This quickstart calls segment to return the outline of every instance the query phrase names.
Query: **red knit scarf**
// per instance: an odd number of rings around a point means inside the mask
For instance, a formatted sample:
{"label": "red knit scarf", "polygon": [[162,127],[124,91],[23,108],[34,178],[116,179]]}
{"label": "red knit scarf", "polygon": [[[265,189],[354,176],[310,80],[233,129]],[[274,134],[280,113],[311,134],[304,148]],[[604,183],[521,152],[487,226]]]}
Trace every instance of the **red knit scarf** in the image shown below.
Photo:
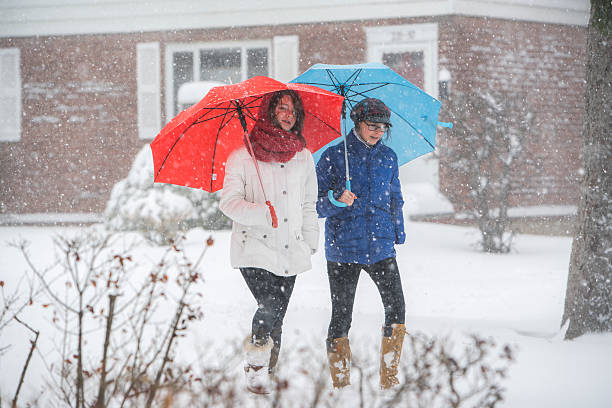
{"label": "red knit scarf", "polygon": [[[292,159],[296,153],[306,147],[304,143],[294,132],[286,131],[272,123],[268,110],[269,103],[271,95],[266,95],[262,100],[262,104],[260,109],[258,118],[250,134],[250,140],[256,160],[267,162],[279,162],[284,163]],[[248,141],[244,140],[248,151],[250,152]]]}

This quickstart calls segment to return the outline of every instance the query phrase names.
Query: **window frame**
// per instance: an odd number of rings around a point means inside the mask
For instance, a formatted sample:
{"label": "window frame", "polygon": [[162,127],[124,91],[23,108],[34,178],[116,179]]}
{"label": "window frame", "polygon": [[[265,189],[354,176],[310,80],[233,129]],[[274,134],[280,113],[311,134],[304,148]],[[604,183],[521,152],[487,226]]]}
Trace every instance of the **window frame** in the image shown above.
{"label": "window frame", "polygon": [[204,49],[241,48],[241,81],[246,80],[248,71],[247,60],[247,50],[253,48],[266,48],[268,53],[268,76],[271,76],[274,64],[272,50],[272,39],[266,40],[236,41],[210,42],[180,43],[175,43],[167,44],[165,50],[165,76],[166,80],[164,85],[166,118],[169,120],[175,116],[174,108],[177,102],[174,99],[174,80],[173,59],[174,53],[181,52],[192,52],[193,58],[193,81],[200,81],[200,51]]}

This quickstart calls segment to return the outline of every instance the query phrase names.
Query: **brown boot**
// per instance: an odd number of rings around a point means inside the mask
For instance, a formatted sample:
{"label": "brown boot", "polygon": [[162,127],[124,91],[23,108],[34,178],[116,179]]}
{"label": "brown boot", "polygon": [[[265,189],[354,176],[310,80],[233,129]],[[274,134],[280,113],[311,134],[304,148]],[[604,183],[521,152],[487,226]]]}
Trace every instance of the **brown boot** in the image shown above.
{"label": "brown boot", "polygon": [[380,384],[382,389],[388,389],[399,384],[399,380],[397,378],[398,370],[401,354],[405,332],[405,324],[392,324],[393,330],[390,337],[382,336],[381,351],[380,376]]}
{"label": "brown boot", "polygon": [[350,384],[350,376],[351,354],[348,337],[339,338],[333,339],[332,343],[328,349],[327,353],[331,377],[334,388],[341,388]]}

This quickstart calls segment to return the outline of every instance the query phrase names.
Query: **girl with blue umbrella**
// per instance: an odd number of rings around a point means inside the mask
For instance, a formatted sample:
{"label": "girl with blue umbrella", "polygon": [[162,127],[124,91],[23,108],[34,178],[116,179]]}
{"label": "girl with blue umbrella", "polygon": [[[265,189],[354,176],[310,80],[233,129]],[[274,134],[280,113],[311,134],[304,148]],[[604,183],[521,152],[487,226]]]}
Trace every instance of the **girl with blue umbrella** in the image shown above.
{"label": "girl with blue umbrella", "polygon": [[[362,269],[368,274],[378,289],[384,306],[385,320],[382,332],[380,366],[380,385],[384,390],[399,384],[397,377],[405,330],[405,305],[400,275],[396,260],[395,245],[404,243],[405,237],[402,208],[404,203],[399,180],[398,160],[395,152],[382,142],[390,137],[391,123],[391,110],[378,98],[365,98],[353,106],[350,116],[355,126],[342,142],[325,150],[317,164],[318,193],[317,210],[320,218],[325,218],[325,244],[328,276],[332,303],[332,314],[328,329],[327,352],[333,388],[341,388],[350,384],[351,353],[348,339],[357,285]],[[345,168],[350,165],[350,181]],[[333,196],[328,196],[331,189]]]}

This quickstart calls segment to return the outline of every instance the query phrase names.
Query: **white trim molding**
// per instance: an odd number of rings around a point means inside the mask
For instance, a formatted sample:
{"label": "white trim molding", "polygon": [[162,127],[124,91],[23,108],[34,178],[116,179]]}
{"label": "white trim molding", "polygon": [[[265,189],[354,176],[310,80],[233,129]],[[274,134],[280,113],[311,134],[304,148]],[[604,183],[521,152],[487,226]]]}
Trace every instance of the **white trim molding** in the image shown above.
{"label": "white trim molding", "polygon": [[272,59],[273,63],[273,77],[278,80],[284,82],[288,82],[297,76],[299,72],[299,38],[296,34],[289,36],[275,36],[273,39]]}
{"label": "white trim molding", "polygon": [[137,44],[137,96],[138,106],[137,110],[139,138],[144,140],[153,139],[161,129],[161,109],[160,88],[161,84],[160,71],[160,44],[157,42],[141,43]]}
{"label": "white trim molding", "polygon": [[515,0],[511,1],[503,0],[455,0],[454,13],[460,15],[506,19],[547,23],[554,24],[587,26],[589,18],[590,4],[588,0]]}
{"label": "white trim molding", "polygon": [[547,23],[586,26],[588,22],[590,5],[589,0],[311,0],[307,2],[282,0],[235,0],[231,2],[180,0],[131,0],[127,1],[111,0],[2,0],[0,4],[0,37],[19,37],[39,35],[65,35],[109,33],[146,32],[248,26],[265,26],[278,24],[281,15],[283,24],[300,24],[356,20],[356,21],[448,15],[467,15]]}
{"label": "white trim molding", "polygon": [[20,63],[21,63],[20,50],[17,48],[0,48],[0,72],[1,76],[0,85],[0,142],[19,142],[21,138],[22,100],[22,87]]}

